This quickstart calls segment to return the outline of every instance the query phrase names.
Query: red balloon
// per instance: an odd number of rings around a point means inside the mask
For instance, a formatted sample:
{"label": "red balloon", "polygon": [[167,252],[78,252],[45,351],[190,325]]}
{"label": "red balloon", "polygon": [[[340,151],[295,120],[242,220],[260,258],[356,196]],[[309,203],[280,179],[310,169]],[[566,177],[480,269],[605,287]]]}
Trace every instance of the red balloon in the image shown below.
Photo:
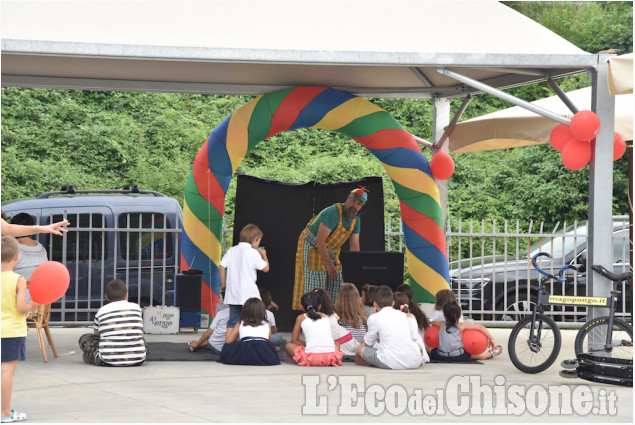
{"label": "red balloon", "polygon": [[455,169],[455,165],[453,160],[451,156],[446,152],[442,151],[437,151],[433,156],[430,162],[430,167],[433,175],[436,179],[441,180],[446,180],[452,176]]}
{"label": "red balloon", "polygon": [[573,139],[565,146],[562,152],[561,157],[563,164],[568,168],[572,170],[577,170],[581,169],[587,165],[591,159],[592,151],[590,143],[584,140]]}
{"label": "red balloon", "polygon": [[487,349],[488,345],[488,340],[485,334],[479,330],[473,329],[468,329],[463,331],[462,335],[462,339],[464,347],[464,350],[470,354],[475,355],[482,354]]}
{"label": "red balloon", "polygon": [[616,132],[614,134],[613,158],[614,161],[619,159],[625,154],[626,150],[626,143],[622,135]]}
{"label": "red balloon", "polygon": [[600,121],[597,115],[591,111],[584,110],[576,113],[571,120],[571,125],[570,125],[573,136],[579,140],[588,141],[595,137],[598,133],[600,128]]}
{"label": "red balloon", "polygon": [[68,288],[70,281],[70,275],[68,269],[61,263],[54,261],[49,261],[42,264],[35,269],[32,274],[29,283],[29,291],[31,296],[34,301],[40,304],[49,304],[56,301],[62,297]]}
{"label": "red balloon", "polygon": [[574,138],[573,134],[570,127],[563,124],[560,124],[553,128],[550,134],[550,143],[554,149],[555,149],[561,153],[564,147],[570,140]]}
{"label": "red balloon", "polygon": [[439,337],[438,335],[440,328],[439,326],[431,326],[425,331],[424,336],[424,341],[427,347],[436,348],[438,348],[439,342]]}

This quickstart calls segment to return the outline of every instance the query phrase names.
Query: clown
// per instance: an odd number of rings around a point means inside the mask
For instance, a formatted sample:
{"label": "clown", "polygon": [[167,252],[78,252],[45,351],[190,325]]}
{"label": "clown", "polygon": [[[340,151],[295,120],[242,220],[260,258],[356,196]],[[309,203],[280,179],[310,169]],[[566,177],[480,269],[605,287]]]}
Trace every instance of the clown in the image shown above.
{"label": "clown", "polygon": [[366,202],[368,195],[365,188],[361,187],[351,191],[347,198],[345,203],[338,203],[324,209],[316,216],[311,219],[299,237],[296,254],[295,271],[295,281],[293,299],[293,309],[301,309],[300,299],[302,295],[316,288],[324,288],[329,294],[332,300],[336,300],[342,281],[341,264],[339,258],[340,249],[345,242],[350,239],[350,251],[360,251],[359,235],[361,227],[361,220],[357,215]]}

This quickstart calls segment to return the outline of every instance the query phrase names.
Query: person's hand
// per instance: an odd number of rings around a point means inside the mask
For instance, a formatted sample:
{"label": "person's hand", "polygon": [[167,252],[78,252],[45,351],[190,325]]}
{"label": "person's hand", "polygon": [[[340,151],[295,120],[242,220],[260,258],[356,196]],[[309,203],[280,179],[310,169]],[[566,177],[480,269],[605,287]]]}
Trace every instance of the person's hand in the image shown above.
{"label": "person's hand", "polygon": [[62,235],[62,232],[68,232],[68,230],[62,226],[67,226],[71,224],[68,220],[64,220],[59,222],[43,226],[37,226],[38,233],[51,233],[57,235]]}
{"label": "person's hand", "polygon": [[258,251],[264,260],[265,259],[267,258],[266,253],[266,252],[265,248],[261,247],[258,250]]}
{"label": "person's hand", "polygon": [[279,306],[273,301],[271,301],[271,307],[272,311],[274,308],[276,311],[279,310]]}
{"label": "person's hand", "polygon": [[333,279],[337,279],[338,275],[338,272],[336,268],[331,262],[327,263],[327,270],[329,278]]}

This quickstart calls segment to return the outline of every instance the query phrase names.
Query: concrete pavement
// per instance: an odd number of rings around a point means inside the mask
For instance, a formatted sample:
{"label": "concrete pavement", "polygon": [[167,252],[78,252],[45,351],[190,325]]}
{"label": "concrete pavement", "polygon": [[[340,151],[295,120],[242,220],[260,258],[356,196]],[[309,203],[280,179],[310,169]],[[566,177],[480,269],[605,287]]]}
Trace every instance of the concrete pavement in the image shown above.
{"label": "concrete pavement", "polygon": [[[19,364],[15,375],[12,408],[26,412],[30,423],[95,423],[324,422],[553,422],[593,423],[600,422],[633,422],[633,390],[629,388],[559,377],[560,360],[573,358],[573,344],[576,330],[563,330],[563,344],[559,360],[547,371],[534,375],[524,374],[516,369],[507,356],[507,338],[511,329],[491,329],[496,341],[506,349],[500,357],[477,364],[426,364],[416,370],[388,371],[348,363],[338,368],[310,368],[287,364],[265,367],[224,365],[213,362],[148,362],[141,367],[125,368],[97,367],[83,363],[77,341],[80,335],[91,331],[86,328],[51,328],[59,356],[56,360],[49,351],[49,363],[43,363],[35,331],[30,328],[27,340],[27,360]],[[201,335],[187,330],[175,335],[146,335],[147,341],[167,341],[184,343]]]}

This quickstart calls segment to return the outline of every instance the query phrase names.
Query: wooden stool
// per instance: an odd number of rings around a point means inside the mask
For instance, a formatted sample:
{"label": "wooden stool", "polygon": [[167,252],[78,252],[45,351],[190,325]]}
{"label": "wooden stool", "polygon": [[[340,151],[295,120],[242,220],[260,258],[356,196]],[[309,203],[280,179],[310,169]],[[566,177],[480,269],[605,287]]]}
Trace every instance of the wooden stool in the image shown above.
{"label": "wooden stool", "polygon": [[27,317],[27,328],[35,328],[37,332],[39,346],[42,351],[44,362],[48,362],[47,352],[42,333],[44,331],[55,358],[59,357],[58,356],[48,325],[50,315],[51,305],[52,304],[40,305],[36,313],[30,313]]}

